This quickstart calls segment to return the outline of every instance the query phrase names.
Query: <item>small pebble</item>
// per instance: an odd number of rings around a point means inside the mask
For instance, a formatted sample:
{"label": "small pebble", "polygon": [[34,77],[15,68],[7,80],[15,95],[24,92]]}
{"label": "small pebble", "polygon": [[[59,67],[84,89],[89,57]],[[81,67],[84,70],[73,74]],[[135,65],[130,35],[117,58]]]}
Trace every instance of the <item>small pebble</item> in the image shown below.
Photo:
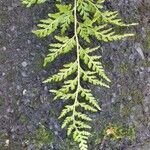
{"label": "small pebble", "polygon": [[7,74],[3,72],[2,75],[3,76],[5,76]]}
{"label": "small pebble", "polygon": [[23,61],[25,62],[22,62],[22,66],[25,67],[28,65],[27,62]]}
{"label": "small pebble", "polygon": [[2,51],[6,51],[6,47],[1,48],[4,50]]}
{"label": "small pebble", "polygon": [[25,88],[23,91],[23,95],[26,95],[27,91]]}
{"label": "small pebble", "polygon": [[31,44],[31,41],[29,40],[26,41],[28,42],[26,43]]}
{"label": "small pebble", "polygon": [[27,77],[27,76],[26,72],[21,72],[21,73],[23,77]]}
{"label": "small pebble", "polygon": [[5,142],[5,146],[8,147],[10,142],[8,138]]}

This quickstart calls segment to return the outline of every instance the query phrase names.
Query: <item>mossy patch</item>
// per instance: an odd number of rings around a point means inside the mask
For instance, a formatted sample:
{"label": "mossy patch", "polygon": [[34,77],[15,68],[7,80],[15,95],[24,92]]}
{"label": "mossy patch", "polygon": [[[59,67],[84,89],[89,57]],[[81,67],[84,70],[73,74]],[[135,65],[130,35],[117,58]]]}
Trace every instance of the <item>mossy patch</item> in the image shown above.
{"label": "mossy patch", "polygon": [[34,60],[33,61],[33,66],[32,64],[33,68],[32,67],[33,71],[32,69],[33,73],[37,73],[41,70],[43,69],[43,58],[40,56],[35,56]]}
{"label": "mossy patch", "polygon": [[114,67],[114,65],[112,61],[111,60],[107,60],[106,62],[105,60],[104,66],[105,66],[107,70],[112,71]]}
{"label": "mossy patch", "polygon": [[25,115],[21,115],[19,119],[21,123],[25,124],[28,123],[29,120],[28,119]]}
{"label": "mossy patch", "polygon": [[111,124],[105,129],[104,133],[105,131],[105,135],[109,136],[112,140],[120,140],[124,138],[127,138],[133,140],[131,139],[135,139],[135,128],[131,126],[127,127],[129,126],[120,125],[116,124]]}
{"label": "mossy patch", "polygon": [[63,142],[62,144],[61,142],[61,145],[60,150],[79,150],[78,145],[70,139],[68,138],[66,138]]}
{"label": "mossy patch", "polygon": [[132,109],[134,106],[141,105],[143,103],[144,97],[144,96],[141,90],[139,89],[133,89],[131,90],[127,91],[129,90],[122,91],[121,96],[121,98],[123,98],[127,99],[127,96],[132,98],[125,103],[121,104],[122,106],[120,112],[122,117],[125,118],[129,117],[132,111]]}
{"label": "mossy patch", "polygon": [[133,140],[135,139],[136,135],[136,131],[134,126],[127,126],[120,124],[108,124],[106,125],[98,131],[93,133],[92,135],[90,146],[91,144],[91,149],[95,150],[99,149],[99,148],[104,140],[111,148],[111,143],[114,142],[114,143],[118,143],[118,141],[120,141],[126,138],[132,141]]}
{"label": "mossy patch", "polygon": [[16,70],[11,69],[6,75],[6,80],[9,82],[15,81],[14,80],[16,76],[16,72],[17,74]]}
{"label": "mossy patch", "polygon": [[8,22],[9,17],[7,13],[4,11],[0,11],[0,22],[4,24]]}
{"label": "mossy patch", "polygon": [[0,100],[0,107],[3,106],[3,105],[5,101],[5,100],[1,95]]}
{"label": "mossy patch", "polygon": [[38,128],[31,134],[27,136],[25,143],[30,144],[34,144],[37,150],[40,150],[43,146],[47,145],[45,146],[50,146],[54,141],[54,136],[51,130],[45,127],[44,125],[40,124]]}
{"label": "mossy patch", "polygon": [[0,149],[3,150],[7,150],[7,148],[8,148],[6,144],[6,139],[7,141],[8,137],[6,133],[0,132]]}
{"label": "mossy patch", "polygon": [[150,30],[147,34],[147,35],[144,42],[144,48],[146,49],[150,49]]}
{"label": "mossy patch", "polygon": [[7,60],[7,56],[4,52],[0,52],[0,63],[2,64]]}
{"label": "mossy patch", "polygon": [[127,63],[123,63],[121,64],[119,69],[122,74],[125,74],[129,72],[130,70],[129,64]]}
{"label": "mossy patch", "polygon": [[142,65],[144,67],[150,67],[150,61],[148,60],[143,60]]}
{"label": "mossy patch", "polygon": [[129,116],[131,113],[131,106],[129,105],[125,106],[124,104],[122,108],[121,107],[121,112],[120,112],[122,117],[125,118],[129,117]]}
{"label": "mossy patch", "polygon": [[133,105],[135,105],[142,104],[144,99],[144,97],[143,93],[139,90],[134,90],[130,92],[132,93],[131,94]]}

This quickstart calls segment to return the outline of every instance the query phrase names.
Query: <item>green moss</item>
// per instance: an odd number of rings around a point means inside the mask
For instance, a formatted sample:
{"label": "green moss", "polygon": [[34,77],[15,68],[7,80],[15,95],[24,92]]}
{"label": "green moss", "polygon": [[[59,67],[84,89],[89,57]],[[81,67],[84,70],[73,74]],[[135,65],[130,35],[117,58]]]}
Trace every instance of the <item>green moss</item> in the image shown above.
{"label": "green moss", "polygon": [[39,109],[40,105],[40,101],[37,99],[30,101],[30,103],[28,105],[35,110]]}
{"label": "green moss", "polygon": [[[101,144],[104,139],[106,140],[106,138],[109,144],[112,142],[118,143],[118,141],[120,141],[124,139],[124,138],[128,138],[130,140],[134,140],[136,136],[136,130],[134,126],[126,126],[122,124],[117,124],[113,123],[115,124],[108,124],[99,129],[99,131],[93,133],[91,139],[90,143],[88,144],[91,146],[89,146],[92,150],[96,150],[99,149],[99,148]],[[111,146],[110,144],[109,146]]]}
{"label": "green moss", "polygon": [[129,116],[131,113],[132,109],[134,106],[142,104],[144,99],[144,95],[143,95],[142,91],[141,91],[138,89],[133,89],[129,91],[122,91],[121,96],[123,98],[127,99],[126,95],[127,97],[127,95],[131,97],[131,101],[130,99],[127,103],[121,105],[123,105],[123,106],[120,111],[122,117],[124,118],[129,117]]}
{"label": "green moss", "polygon": [[105,135],[109,136],[111,138],[109,139],[116,140],[120,140],[124,138],[127,138],[131,140],[135,139],[135,133],[136,135],[135,131],[135,127],[131,126],[130,127],[122,125],[116,124],[110,124],[105,130]]}
{"label": "green moss", "polygon": [[119,68],[121,73],[123,74],[128,73],[130,68],[129,69],[129,64],[127,63],[123,63],[119,66],[121,67]]}
{"label": "green moss", "polygon": [[28,123],[29,120],[28,119],[25,115],[21,115],[19,119],[21,123],[25,124]]}
{"label": "green moss", "polygon": [[39,150],[45,145],[49,146],[50,145],[54,142],[54,137],[52,131],[44,126],[45,125],[40,124],[38,128],[35,130],[33,134],[28,135],[26,139],[26,143],[30,143],[31,145],[31,143],[35,145],[37,150]]}
{"label": "green moss", "polygon": [[6,74],[6,78],[8,82],[11,82],[15,79],[16,75],[16,70],[11,70]]}
{"label": "green moss", "polygon": [[0,150],[5,150],[9,147],[5,146],[6,145],[6,141],[8,138],[7,134],[2,132],[0,132]]}
{"label": "green moss", "polygon": [[148,60],[143,60],[142,65],[144,67],[150,67],[150,61]]}
{"label": "green moss", "polygon": [[145,50],[146,49],[150,49],[150,31],[147,33],[147,37],[145,38],[144,45]]}
{"label": "green moss", "polygon": [[6,54],[4,52],[0,52],[0,62],[1,64],[5,62],[7,58]]}
{"label": "green moss", "polygon": [[132,93],[131,94],[133,105],[135,105],[142,104],[144,99],[144,97],[143,93],[139,90],[134,90],[130,92]]}
{"label": "green moss", "polygon": [[36,95],[38,94],[39,90],[40,89],[34,88],[33,87],[31,92]]}
{"label": "green moss", "polygon": [[121,110],[121,116],[124,118],[130,117],[129,116],[131,113],[131,109],[130,105],[126,105],[128,106],[123,106],[123,108]]}
{"label": "green moss", "polygon": [[63,143],[61,143],[61,145],[60,150],[79,150],[78,145],[74,142],[72,142],[72,140],[68,138],[67,137],[64,141],[63,139]]}
{"label": "green moss", "polygon": [[0,11],[0,22],[4,24],[7,22],[8,22],[9,18],[8,13],[7,15],[6,11]]}
{"label": "green moss", "polygon": [[5,100],[3,97],[0,97],[0,106],[2,106],[4,104]]}
{"label": "green moss", "polygon": [[102,129],[99,129],[99,131],[93,133],[91,139],[90,140],[90,144],[89,145],[90,149],[95,150],[97,150],[100,144],[101,144],[104,137],[104,132],[103,134],[104,128],[100,128]]}
{"label": "green moss", "polygon": [[110,71],[112,71],[114,67],[113,63],[110,59],[108,62],[107,60],[104,64],[104,65],[106,68],[107,69]]}
{"label": "green moss", "polygon": [[38,73],[39,71],[43,69],[43,58],[40,56],[36,56],[34,59],[33,64],[33,68],[32,68],[34,73]]}

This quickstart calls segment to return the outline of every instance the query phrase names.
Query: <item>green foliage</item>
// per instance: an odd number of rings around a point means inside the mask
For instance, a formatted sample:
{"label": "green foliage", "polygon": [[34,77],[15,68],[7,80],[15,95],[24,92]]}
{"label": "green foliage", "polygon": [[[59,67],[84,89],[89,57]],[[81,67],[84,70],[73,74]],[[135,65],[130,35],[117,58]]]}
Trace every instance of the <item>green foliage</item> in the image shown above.
{"label": "green foliage", "polygon": [[50,35],[52,33],[59,27],[61,28],[61,33],[63,34],[69,27],[71,22],[73,22],[73,16],[71,7],[73,6],[69,5],[66,5],[56,4],[56,6],[58,10],[58,12],[53,14],[48,14],[48,18],[40,21],[42,23],[38,24],[39,29],[35,31],[32,32],[36,34],[36,35],[40,37],[44,37]]}
{"label": "green foliage", "polygon": [[[84,82],[106,87],[109,88],[110,79],[107,76],[103,68],[101,61],[101,57],[93,54],[93,52],[97,51],[100,47],[96,47],[94,48],[88,47],[88,43],[90,43],[91,37],[100,41],[106,42],[120,40],[127,37],[135,35],[130,33],[123,34],[119,34],[115,32],[114,25],[119,26],[126,26],[137,25],[135,24],[126,24],[120,19],[118,19],[118,13],[110,11],[103,11],[103,4],[104,0],[74,0],[74,4],[66,4],[62,3],[56,4],[57,12],[55,13],[48,14],[48,18],[41,20],[39,24],[37,25],[38,29],[33,31],[37,36],[41,37],[45,37],[56,31],[59,28],[61,33],[54,37],[58,41],[50,45],[49,53],[46,57],[44,61],[44,66],[53,61],[61,55],[68,53],[72,51],[76,51],[76,59],[71,62],[64,65],[62,69],[57,73],[45,80],[44,83],[56,82],[63,81],[63,86],[59,89],[51,90],[55,95],[55,99],[69,100],[70,103],[66,105],[60,114],[59,118],[63,120],[62,128],[67,128],[67,134],[73,136],[74,141],[80,144],[79,145],[80,150],[88,150],[87,141],[90,135],[91,135],[89,130],[91,127],[89,124],[92,120],[86,112],[87,111],[92,112],[96,112],[102,110],[99,106],[97,101],[92,94],[92,91],[84,88],[83,84]],[[32,3],[41,3],[46,1],[42,1],[24,0],[23,3],[29,7]],[[71,25],[74,25],[74,29],[72,35],[67,36],[67,32]],[[81,40],[87,41],[87,46],[82,46]],[[112,25],[110,28],[110,24]]]}
{"label": "green foliage", "polygon": [[40,4],[46,2],[48,0],[21,0],[23,4],[27,6],[28,7],[29,7],[34,4],[37,3],[35,4]]}
{"label": "green foliage", "polygon": [[64,37],[62,36],[55,36],[55,39],[59,41],[59,43],[51,44],[50,43],[50,47],[51,47],[49,51],[50,51],[50,55],[49,53],[45,59],[44,64],[45,67],[46,65],[46,64],[55,60],[58,56],[69,52],[74,48],[76,44],[74,38],[69,38],[65,36]]}

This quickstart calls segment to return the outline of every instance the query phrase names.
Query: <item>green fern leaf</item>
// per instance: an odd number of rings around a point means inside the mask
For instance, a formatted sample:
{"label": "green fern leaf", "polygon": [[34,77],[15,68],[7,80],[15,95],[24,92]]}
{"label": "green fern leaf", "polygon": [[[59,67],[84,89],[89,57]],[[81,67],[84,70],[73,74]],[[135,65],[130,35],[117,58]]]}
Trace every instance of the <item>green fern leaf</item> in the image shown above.
{"label": "green fern leaf", "polygon": [[[105,29],[100,26],[94,26],[96,27],[92,29],[93,31],[93,35],[99,40],[106,42],[120,40],[124,38],[134,36],[134,34],[129,34],[117,35],[113,30],[113,28]],[[104,27],[107,25],[102,26]]]}
{"label": "green fern leaf", "polygon": [[77,106],[79,106],[85,110],[87,110],[93,112],[97,112],[97,109],[96,109],[88,104],[84,103],[79,103],[79,105]]}
{"label": "green fern leaf", "polygon": [[64,84],[60,90],[60,91],[64,93],[68,93],[70,91],[75,90],[78,83],[78,81],[76,77],[74,80],[70,80],[64,81]]}
{"label": "green fern leaf", "polygon": [[92,119],[85,114],[78,112],[76,112],[75,115],[75,117],[79,118],[86,121],[92,121]]}
{"label": "green fern leaf", "polygon": [[73,106],[69,105],[71,106],[68,105],[66,106],[65,107],[62,111],[59,117],[59,119],[65,117],[67,114],[68,113],[72,111],[73,111]]}
{"label": "green fern leaf", "polygon": [[59,69],[61,70],[56,74],[44,81],[43,83],[49,83],[47,82],[57,81],[55,82],[61,81],[65,79],[72,74],[77,70],[77,62],[73,62],[72,64],[72,62],[68,64],[65,64],[63,69]]}
{"label": "green fern leaf", "polygon": [[[90,57],[86,51],[86,48],[85,50],[81,49],[80,52],[80,57],[89,68],[90,69],[91,69],[96,72],[99,76],[103,77],[106,81],[110,82],[110,80],[106,75],[103,68],[101,62],[100,64],[100,60],[98,61],[97,62],[98,57],[91,56]],[[88,49],[87,49],[88,51],[90,50]]]}
{"label": "green fern leaf", "polygon": [[[76,60],[73,61],[64,65],[62,69],[59,70],[59,72],[51,76],[42,83],[56,82],[63,81],[61,88],[57,90],[56,89],[50,90],[55,96],[54,99],[67,100],[67,103],[60,113],[59,119],[63,119],[62,128],[67,128],[67,136],[72,135],[74,140],[79,144],[80,150],[88,150],[88,139],[91,135],[89,130],[92,127],[88,124],[93,120],[87,115],[86,111],[92,112],[96,112],[101,110],[101,109],[97,101],[93,95],[91,90],[82,87],[82,82],[109,88],[109,84],[110,80],[107,76],[102,65],[101,60],[101,56],[93,55],[90,53],[97,51],[100,47],[91,48],[87,46],[81,45],[81,39],[90,44],[91,36],[100,41],[106,42],[120,40],[127,37],[135,35],[130,33],[120,34],[116,34],[114,26],[126,27],[136,25],[135,23],[129,24],[124,23],[118,16],[118,12],[114,11],[104,11],[103,6],[104,0],[74,0],[74,4],[66,4],[64,1],[62,5],[61,0],[57,0],[57,5],[56,3],[57,12],[48,14],[48,19],[42,19],[37,26],[37,30],[34,30],[33,33],[40,37],[44,37],[48,36],[55,31],[60,29],[61,37],[59,33],[59,35],[55,36],[56,42],[49,45],[50,47],[49,52],[44,61],[44,66],[58,58],[61,55],[63,55],[72,51],[76,51]],[[28,7],[34,4],[44,3],[47,0],[22,0],[22,3]],[[69,36],[65,36],[68,30],[72,24],[74,25],[73,32],[69,32]],[[85,66],[83,70],[81,63],[84,62]],[[113,25],[110,28],[110,24]]]}
{"label": "green fern leaf", "polygon": [[[84,99],[85,97],[86,102],[87,100],[88,102],[90,105],[91,106],[95,106],[93,107],[97,108],[97,110],[101,110],[101,109],[98,104],[96,100],[93,95],[92,96],[91,90],[86,89],[82,89],[81,91],[81,95]],[[79,104],[82,105],[82,103]],[[83,107],[85,106],[80,106]]]}
{"label": "green fern leaf", "polygon": [[40,4],[46,2],[48,0],[20,0],[23,2],[21,3],[27,6],[25,7],[29,7],[34,4]]}
{"label": "green fern leaf", "polygon": [[107,84],[102,81],[104,80],[100,80],[93,74],[96,74],[96,72],[87,72],[89,71],[85,72],[84,70],[82,78],[84,81],[87,81],[92,84],[106,87],[107,88],[109,88],[109,84],[108,86]]}
{"label": "green fern leaf", "polygon": [[118,12],[116,11],[106,11],[103,13],[101,13],[101,21],[105,23],[113,24],[118,26],[125,27],[137,25],[137,23],[126,24],[121,20],[123,19],[118,19]]}
{"label": "green fern leaf", "polygon": [[41,23],[37,25],[39,29],[32,32],[35,34],[40,37],[44,37],[50,35],[52,33],[60,26],[62,30],[62,32],[63,34],[66,30],[68,26],[69,28],[70,23],[73,22],[73,17],[71,7],[71,5],[59,5],[57,4],[56,6],[59,11],[58,13],[50,14],[48,14],[49,19],[45,19],[40,21]]}
{"label": "green fern leaf", "polygon": [[58,56],[69,52],[74,48],[76,44],[74,38],[75,37],[70,38],[66,37],[55,36],[55,40],[56,39],[60,42],[58,43],[48,45],[51,47],[49,50],[51,53],[47,55],[47,56],[44,61],[44,66],[48,65],[46,64],[49,63],[55,60]]}

